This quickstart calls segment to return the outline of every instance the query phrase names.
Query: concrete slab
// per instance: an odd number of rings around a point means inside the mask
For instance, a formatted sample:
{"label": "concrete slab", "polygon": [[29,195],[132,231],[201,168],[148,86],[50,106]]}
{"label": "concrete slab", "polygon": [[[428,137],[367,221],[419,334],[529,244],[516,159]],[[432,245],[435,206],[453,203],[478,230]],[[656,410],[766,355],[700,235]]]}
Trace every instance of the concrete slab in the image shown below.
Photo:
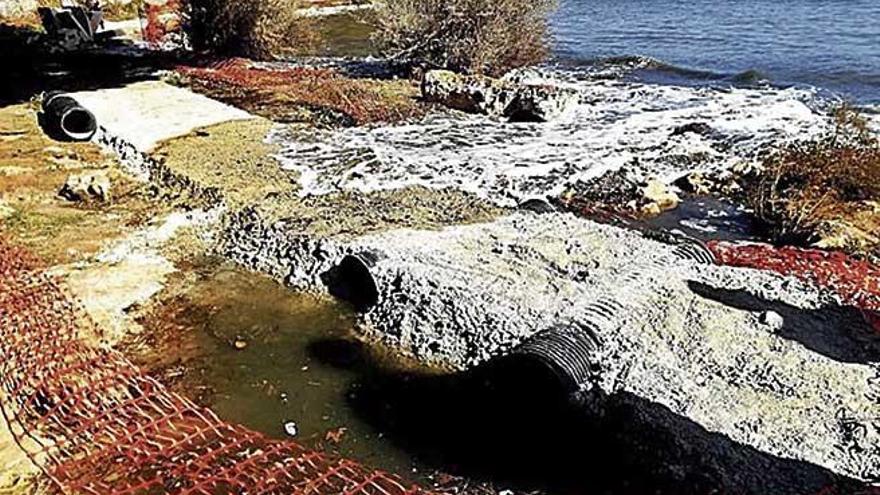
{"label": "concrete slab", "polygon": [[[874,399],[880,395],[880,340],[858,313],[838,307],[819,290],[773,274],[698,263],[678,256],[675,247],[647,239],[636,233],[563,214],[519,213],[490,222],[435,230],[397,229],[344,240],[306,236],[281,224],[260,225],[252,218],[227,230],[227,256],[304,288],[336,283],[347,254],[364,258],[376,289],[376,300],[364,316],[369,335],[418,359],[465,370],[514,352],[544,331],[560,326],[576,334],[594,331],[596,349],[579,357],[593,369],[579,385],[580,393],[638,397],[644,416],[659,408],[671,415],[654,423],[685,439],[687,432],[678,419],[776,458],[805,462],[851,478],[868,480],[880,477],[880,404]],[[815,479],[801,484],[760,455],[745,455],[722,469],[739,494],[764,488],[773,493],[799,493]],[[714,444],[706,457],[727,456],[731,450]],[[341,292],[361,291],[362,282],[354,282]],[[614,309],[602,316],[601,304]],[[767,311],[778,314],[780,318],[766,318]]]}
{"label": "concrete slab", "polygon": [[198,128],[225,122],[256,118],[251,114],[184,89],[157,81],[149,81],[132,84],[124,87],[72,93],[75,99],[95,114],[98,124],[110,134],[129,143],[142,152],[151,151],[159,142],[188,134]]}

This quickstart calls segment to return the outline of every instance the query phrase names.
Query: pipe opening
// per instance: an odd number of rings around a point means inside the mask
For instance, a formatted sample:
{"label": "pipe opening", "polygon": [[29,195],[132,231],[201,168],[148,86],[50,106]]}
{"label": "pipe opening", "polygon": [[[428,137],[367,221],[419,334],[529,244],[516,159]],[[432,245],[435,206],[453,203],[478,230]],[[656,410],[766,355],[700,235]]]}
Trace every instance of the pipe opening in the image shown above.
{"label": "pipe opening", "polygon": [[348,302],[359,312],[363,313],[368,311],[378,303],[379,295],[377,284],[370,270],[373,263],[370,258],[360,255],[346,255],[338,266],[331,270],[323,277],[330,293],[334,296]]}
{"label": "pipe opening", "polygon": [[97,123],[95,117],[87,110],[81,107],[77,107],[68,110],[62,116],[60,122],[60,127],[66,136],[74,140],[88,140],[95,134],[97,127]]}
{"label": "pipe opening", "polygon": [[95,117],[90,111],[83,107],[72,97],[57,93],[49,93],[43,98],[43,111],[39,118],[46,132],[52,137],[59,140],[84,141],[91,139],[97,131],[97,122]]}
{"label": "pipe opening", "polygon": [[600,344],[594,329],[587,324],[581,325],[573,324],[571,325],[558,325],[536,335],[521,345],[514,353],[519,356],[542,366],[554,377],[562,388],[569,394],[577,392],[581,387],[589,382],[601,372],[595,360],[595,354],[599,348]]}

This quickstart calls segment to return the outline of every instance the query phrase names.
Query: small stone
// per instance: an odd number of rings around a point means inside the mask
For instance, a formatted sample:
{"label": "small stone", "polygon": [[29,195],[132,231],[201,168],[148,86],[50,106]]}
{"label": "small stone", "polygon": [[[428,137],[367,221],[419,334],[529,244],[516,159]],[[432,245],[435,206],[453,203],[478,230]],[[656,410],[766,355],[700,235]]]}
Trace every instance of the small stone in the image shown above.
{"label": "small stone", "polygon": [[763,324],[771,327],[775,329],[781,329],[784,323],[784,318],[778,313],[769,309],[768,311],[762,312],[758,320]]}
{"label": "small stone", "polygon": [[248,342],[243,339],[239,338],[235,339],[233,343],[233,347],[237,350],[242,350],[248,347]]}
{"label": "small stone", "polygon": [[106,173],[100,171],[98,172],[87,172],[80,174],[73,174],[69,176],[62,187],[59,191],[59,196],[70,201],[82,202],[85,201],[96,201],[105,202],[110,199],[111,182]]}
{"label": "small stone", "polygon": [[296,423],[292,421],[287,421],[289,422],[284,423],[283,427],[286,434],[292,437],[296,437],[298,434],[298,427]]}
{"label": "small stone", "polygon": [[9,204],[0,198],[0,219],[6,219],[14,215],[16,211],[15,209],[8,205]]}
{"label": "small stone", "polygon": [[642,205],[641,211],[646,214],[654,214],[677,207],[680,202],[680,197],[663,182],[655,179],[650,179],[639,190]]}

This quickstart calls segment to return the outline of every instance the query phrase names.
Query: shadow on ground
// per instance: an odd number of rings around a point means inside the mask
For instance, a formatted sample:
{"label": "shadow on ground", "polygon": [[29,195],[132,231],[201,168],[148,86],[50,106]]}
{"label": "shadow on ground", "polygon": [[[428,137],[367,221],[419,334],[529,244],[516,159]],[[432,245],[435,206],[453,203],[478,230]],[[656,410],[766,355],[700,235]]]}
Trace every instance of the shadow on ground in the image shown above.
{"label": "shadow on ground", "polygon": [[139,48],[122,41],[88,49],[62,52],[49,48],[46,44],[42,31],[31,27],[0,24],[0,65],[4,73],[0,80],[0,106],[28,101],[34,95],[44,91],[79,91],[121,86],[130,83],[154,78],[155,70],[172,67],[181,57],[181,53],[153,51]]}
{"label": "shadow on ground", "polygon": [[798,342],[808,349],[840,362],[865,364],[880,362],[880,334],[874,330],[861,311],[856,308],[832,305],[813,310],[806,310],[780,302],[767,300],[741,290],[718,289],[698,282],[689,282],[689,286],[693,292],[703,297],[737,309],[755,312],[772,311],[782,316],[783,324],[777,335],[781,337]]}
{"label": "shadow on ground", "polygon": [[576,400],[564,394],[554,376],[538,364],[518,358],[504,358],[464,373],[438,376],[409,373],[385,373],[371,366],[362,345],[346,341],[328,340],[312,344],[310,351],[316,358],[336,366],[357,369],[362,378],[350,395],[351,406],[379,431],[426,464],[445,472],[495,482],[497,486],[562,494],[650,494],[703,495],[711,493],[773,494],[856,493],[860,485],[812,464],[775,457],[738,444],[724,436],[710,432],[665,407],[624,392],[613,396],[597,393]]}

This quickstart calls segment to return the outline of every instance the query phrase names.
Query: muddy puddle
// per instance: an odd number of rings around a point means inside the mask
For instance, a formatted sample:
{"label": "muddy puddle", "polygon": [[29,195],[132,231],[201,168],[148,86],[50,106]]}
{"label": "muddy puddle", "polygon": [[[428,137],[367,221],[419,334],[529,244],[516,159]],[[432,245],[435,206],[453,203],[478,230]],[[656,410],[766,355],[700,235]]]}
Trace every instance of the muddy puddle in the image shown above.
{"label": "muddy puddle", "polygon": [[676,208],[664,212],[658,216],[639,222],[648,228],[682,232],[691,237],[705,241],[713,240],[766,242],[769,240],[763,235],[759,221],[752,212],[742,205],[724,199],[707,196],[695,196],[684,199]]}
{"label": "muddy puddle", "polygon": [[[165,289],[160,301],[138,310],[143,332],[121,346],[129,357],[172,389],[212,409],[224,420],[244,425],[275,438],[291,438],[286,430],[295,422],[296,440],[304,445],[402,475],[411,481],[449,493],[492,494],[507,490],[512,494],[541,493],[559,484],[569,489],[575,481],[583,487],[582,457],[565,455],[571,447],[597,435],[580,433],[582,426],[573,427],[571,404],[533,368],[523,369],[504,362],[463,374],[451,374],[414,365],[356,337],[357,319],[349,307],[328,297],[293,292],[262,276],[213,259],[198,261],[196,269]],[[610,469],[620,481],[629,479]],[[571,442],[559,440],[572,434]]]}
{"label": "muddy puddle", "polygon": [[387,440],[382,432],[360,417],[353,408],[362,382],[372,370],[401,369],[406,363],[396,362],[380,350],[362,343],[355,336],[356,317],[348,307],[329,298],[292,292],[265,277],[213,260],[200,269],[197,281],[187,283],[187,288],[149,308],[140,319],[145,331],[124,346],[128,354],[175,390],[211,408],[224,420],[241,424],[276,438],[290,438],[289,430],[296,430],[294,438],[303,444],[355,459],[369,465],[406,475],[415,480],[421,477],[422,467],[403,450]]}

